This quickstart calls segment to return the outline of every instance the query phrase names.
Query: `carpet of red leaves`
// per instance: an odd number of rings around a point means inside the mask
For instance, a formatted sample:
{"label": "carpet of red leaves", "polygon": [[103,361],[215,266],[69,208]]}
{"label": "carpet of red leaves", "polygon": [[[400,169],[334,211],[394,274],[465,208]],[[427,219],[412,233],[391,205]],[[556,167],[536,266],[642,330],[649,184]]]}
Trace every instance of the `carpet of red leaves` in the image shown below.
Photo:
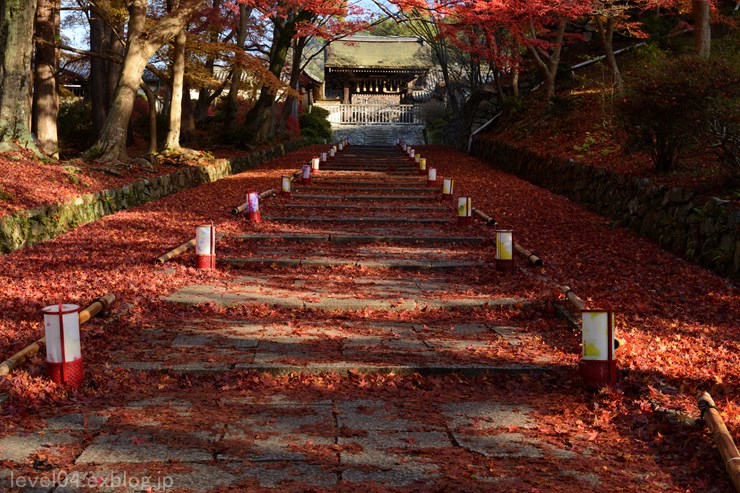
{"label": "carpet of red leaves", "polygon": [[[663,460],[685,465],[673,480],[687,486],[680,491],[706,491],[708,478],[726,482],[718,455],[699,427],[686,429],[673,424],[664,410],[697,416],[695,400],[699,390],[710,390],[734,436],[740,436],[740,333],[738,291],[729,281],[684,261],[611,222],[545,190],[498,171],[480,161],[450,149],[432,146],[419,150],[440,175],[454,177],[458,194],[473,196],[473,205],[497,219],[501,227],[514,229],[518,243],[541,254],[545,268],[522,267],[533,284],[550,288],[536,294],[511,292],[550,301],[560,297],[558,285],[567,284],[595,305],[611,306],[617,313],[617,329],[628,344],[617,353],[621,370],[619,386],[592,396],[579,389],[574,379],[562,373],[544,382],[515,379],[508,383],[450,377],[354,376],[345,380],[328,376],[270,376],[245,374],[236,380],[220,381],[217,376],[175,379],[167,375],[124,372],[107,367],[105,354],[137,338],[137,330],[169,316],[214,314],[214,307],[175,307],[161,303],[158,297],[199,280],[217,283],[243,274],[226,269],[207,273],[194,270],[185,261],[158,267],[153,262],[160,254],[192,237],[195,226],[208,221],[219,225],[219,232],[243,232],[244,225],[230,217],[231,208],[241,203],[246,188],[264,190],[278,186],[280,176],[293,172],[316,151],[307,147],[241,174],[105,218],[57,238],[0,258],[0,314],[0,354],[6,357],[42,335],[39,308],[61,300],[83,304],[110,290],[118,296],[113,322],[93,321],[84,329],[93,385],[72,394],[39,378],[40,360],[0,383],[0,390],[11,394],[0,429],[9,430],[41,414],[103,402],[114,403],[128,395],[169,394],[185,391],[197,395],[218,390],[254,394],[288,393],[296,398],[314,399],[331,392],[357,396],[375,394],[407,403],[410,391],[417,397],[410,405],[422,413],[424,404],[475,392],[489,392],[498,384],[511,393],[526,387],[538,396],[530,405],[547,410],[552,427],[540,436],[561,444],[586,425],[599,431],[588,438],[604,451],[621,450],[619,464],[596,453],[593,461],[573,468],[610,467],[615,470],[613,490],[638,491],[650,482],[635,489],[634,478],[621,477],[616,471],[626,469],[648,450],[662,455],[649,465],[659,476]],[[285,316],[262,306],[240,315],[263,319]],[[450,456],[451,477],[473,474],[463,463]],[[575,348],[577,335],[565,334]],[[487,228],[477,223],[478,234]]]}

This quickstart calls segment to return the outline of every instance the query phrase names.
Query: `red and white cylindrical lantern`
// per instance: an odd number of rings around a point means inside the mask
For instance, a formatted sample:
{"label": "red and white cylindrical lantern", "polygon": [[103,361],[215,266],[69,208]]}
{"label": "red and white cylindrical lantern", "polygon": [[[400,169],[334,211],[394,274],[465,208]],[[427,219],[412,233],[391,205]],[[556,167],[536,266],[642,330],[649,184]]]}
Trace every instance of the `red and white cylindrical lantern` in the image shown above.
{"label": "red and white cylindrical lantern", "polygon": [[418,164],[419,162],[419,175],[426,175],[427,173],[427,163],[426,158],[420,158]]}
{"label": "red and white cylindrical lantern", "polygon": [[416,152],[415,149],[411,148],[410,148],[408,152],[409,159],[413,162],[415,161],[415,156]]}
{"label": "red and white cylindrical lantern", "polygon": [[68,385],[72,387],[78,387],[82,384],[84,377],[79,326],[79,315],[80,307],[75,304],[60,304],[48,306],[41,310],[44,316],[46,357],[46,368],[49,378],[55,383]]}
{"label": "red and white cylindrical lantern", "polygon": [[442,185],[442,196],[443,200],[451,201],[453,197],[454,189],[454,180],[450,178],[444,178]]}
{"label": "red and white cylindrical lantern", "polygon": [[305,163],[302,167],[301,176],[302,179],[301,183],[305,185],[310,185],[311,183],[311,165]]}
{"label": "red and white cylindrical lantern", "polygon": [[614,316],[611,311],[603,310],[582,310],[582,357],[579,370],[588,387],[597,388],[616,384],[617,374],[616,360],[614,356],[615,346]]}
{"label": "red and white cylindrical lantern", "polygon": [[208,270],[215,269],[216,265],[215,246],[215,227],[212,225],[201,225],[196,228],[196,267],[199,269]]}
{"label": "red and white cylindrical lantern", "polygon": [[396,143],[395,145],[398,146],[402,145],[401,144],[401,139],[399,138],[397,138]]}
{"label": "red and white cylindrical lantern", "polygon": [[326,163],[327,161],[327,152],[322,152],[320,158],[321,163]]}
{"label": "red and white cylindrical lantern", "polygon": [[342,141],[338,143],[338,151],[343,151],[344,147],[344,141]]}
{"label": "red and white cylindrical lantern", "polygon": [[458,205],[457,209],[458,219],[457,225],[464,226],[471,225],[473,221],[472,212],[472,198],[468,197],[458,197]]}
{"label": "red and white cylindrical lantern", "polygon": [[281,196],[288,198],[292,197],[291,196],[291,183],[292,185],[291,177],[287,176],[283,176],[281,180]]}
{"label": "red and white cylindrical lantern", "polygon": [[510,230],[496,230],[496,270],[510,272],[514,271],[514,247],[513,232]]}
{"label": "red and white cylindrical lantern", "polygon": [[420,154],[416,154],[415,157],[415,163],[418,165],[422,157]]}
{"label": "red and white cylindrical lantern", "polygon": [[408,151],[408,145],[402,139],[402,146],[401,146],[403,151],[406,152]]}
{"label": "red and white cylindrical lantern", "polygon": [[319,175],[320,173],[320,158],[318,157],[313,157],[311,163],[311,174],[314,175]]}
{"label": "red and white cylindrical lantern", "polygon": [[427,180],[427,186],[430,187],[436,187],[437,185],[437,172],[436,168],[430,167],[428,171]]}
{"label": "red and white cylindrical lantern", "polygon": [[332,146],[329,151],[329,159],[332,160],[333,160],[336,154],[337,150],[336,146]]}
{"label": "red and white cylindrical lantern", "polygon": [[247,194],[247,208],[248,218],[250,222],[261,222],[261,215],[259,205],[259,193],[255,191],[249,191]]}

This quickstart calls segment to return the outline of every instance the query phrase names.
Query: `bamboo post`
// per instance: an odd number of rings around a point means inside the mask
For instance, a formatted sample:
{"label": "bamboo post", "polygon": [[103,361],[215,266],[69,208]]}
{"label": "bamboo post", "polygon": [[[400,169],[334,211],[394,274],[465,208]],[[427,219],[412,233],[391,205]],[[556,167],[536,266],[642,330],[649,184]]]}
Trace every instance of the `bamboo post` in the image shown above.
{"label": "bamboo post", "polygon": [[476,208],[473,208],[472,211],[474,214],[484,221],[486,225],[493,226],[497,224],[496,220],[492,217],[488,215]]}
{"label": "bamboo post", "polygon": [[711,433],[714,441],[718,448],[726,469],[734,486],[736,491],[740,493],[740,455],[731,435],[726,427],[722,418],[716,407],[714,402],[709,393],[705,392],[699,397],[698,404],[703,419]]}
{"label": "bamboo post", "polygon": [[194,247],[196,243],[196,239],[192,239],[171,250],[158,258],[156,262],[164,263],[180,255],[190,249]]}
{"label": "bamboo post", "polygon": [[515,242],[514,247],[516,251],[527,259],[530,263],[536,266],[543,266],[543,262],[541,258],[532,252],[526,249],[519,244]]}
{"label": "bamboo post", "polygon": [[577,309],[582,311],[586,309],[586,302],[576,295],[569,286],[565,285],[560,288],[567,298]]}
{"label": "bamboo post", "polygon": [[[6,375],[26,361],[36,355],[40,350],[42,345],[45,344],[45,337],[42,338],[31,344],[1,363],[0,364],[0,376]],[[115,300],[115,295],[109,293],[96,300],[79,313],[79,320],[80,324],[84,324],[97,314],[108,309]]]}

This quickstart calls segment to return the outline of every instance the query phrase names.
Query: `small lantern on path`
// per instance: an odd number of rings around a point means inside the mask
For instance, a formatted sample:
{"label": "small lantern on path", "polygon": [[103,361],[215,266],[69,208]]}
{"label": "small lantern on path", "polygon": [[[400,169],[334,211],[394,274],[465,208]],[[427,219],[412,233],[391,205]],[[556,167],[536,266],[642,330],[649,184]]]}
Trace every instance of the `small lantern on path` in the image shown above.
{"label": "small lantern on path", "polygon": [[322,152],[321,155],[321,163],[326,163],[327,161],[327,154],[326,152]]}
{"label": "small lantern on path", "polygon": [[437,183],[437,172],[436,168],[430,167],[428,171],[427,184],[428,187],[436,187]]}
{"label": "small lantern on path", "polygon": [[580,373],[589,388],[598,388],[616,384],[616,360],[614,356],[615,347],[614,324],[614,316],[611,311],[603,310],[589,310],[582,310],[582,358],[580,364]]}
{"label": "small lantern on path", "polygon": [[442,199],[446,201],[452,201],[453,197],[454,189],[454,180],[450,178],[444,178],[442,186]]}
{"label": "small lantern on path", "polygon": [[46,367],[48,376],[54,383],[68,385],[74,388],[81,386],[84,377],[79,328],[79,315],[80,307],[75,304],[60,304],[48,306],[42,309],[44,316],[46,355]]}
{"label": "small lantern on path", "polygon": [[196,266],[198,269],[209,270],[215,269],[216,265],[215,262],[216,258],[215,253],[215,227],[212,225],[202,225],[197,227],[196,232]]}
{"label": "small lantern on path", "polygon": [[510,230],[496,230],[496,270],[500,271],[511,272],[514,270],[513,248],[514,243],[513,238],[513,232]]}
{"label": "small lantern on path", "polygon": [[247,194],[247,204],[248,220],[251,222],[261,222],[261,217],[259,205],[259,193],[255,191],[249,191]]}
{"label": "small lantern on path", "polygon": [[419,166],[419,175],[426,175],[427,173],[427,163],[426,158],[422,158],[418,160]]}
{"label": "small lantern on path", "polygon": [[458,205],[457,209],[458,219],[458,226],[466,226],[471,225],[473,221],[472,214],[472,198],[468,197],[458,197]]}
{"label": "small lantern on path", "polygon": [[302,167],[302,173],[301,175],[302,181],[301,181],[303,185],[310,185],[311,183],[311,166],[308,164],[304,164]]}
{"label": "small lantern on path", "polygon": [[319,175],[320,173],[320,158],[318,157],[313,157],[311,163],[311,174],[314,175]]}
{"label": "small lantern on path", "polygon": [[292,197],[291,196],[291,177],[287,176],[283,176],[281,180],[281,196],[288,198]]}
{"label": "small lantern on path", "polygon": [[415,149],[411,148],[410,147],[408,154],[410,161],[414,162],[415,160]]}

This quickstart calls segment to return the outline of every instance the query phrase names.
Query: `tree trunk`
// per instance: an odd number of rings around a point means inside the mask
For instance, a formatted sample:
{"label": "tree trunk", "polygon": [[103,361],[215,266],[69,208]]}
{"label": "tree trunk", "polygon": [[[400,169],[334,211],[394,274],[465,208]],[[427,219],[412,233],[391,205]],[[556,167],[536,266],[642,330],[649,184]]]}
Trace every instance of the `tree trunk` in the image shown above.
{"label": "tree trunk", "polygon": [[117,32],[123,32],[122,25],[112,27],[106,24],[105,20],[101,18],[95,9],[91,9],[89,21],[90,29],[90,51],[102,55],[97,57],[91,57],[91,69],[88,87],[90,100],[92,105],[93,125],[96,137],[100,136],[108,114],[121,69],[121,64],[111,60],[115,55],[119,55],[123,58],[123,46],[118,38]]}
{"label": "tree trunk", "polygon": [[692,4],[694,17],[695,29],[694,38],[695,36],[695,50],[698,56],[705,58],[709,58],[711,50],[711,23],[710,5],[708,0],[693,0]]}
{"label": "tree trunk", "polygon": [[[238,96],[243,74],[243,70],[241,62],[237,61],[233,66],[230,85],[224,109],[224,134],[229,135],[235,127],[238,108]],[[247,35],[247,27],[249,18],[252,9],[244,5],[240,5],[240,10],[236,44],[238,52],[243,50]]]}
{"label": "tree trunk", "polygon": [[181,142],[186,143],[192,142],[195,138],[196,131],[196,127],[194,115],[194,110],[190,93],[190,85],[185,81],[183,86],[182,109],[182,114],[181,133],[180,138]]}
{"label": "tree trunk", "polygon": [[185,48],[187,37],[186,29],[182,29],[177,35],[174,46],[174,56],[172,84],[169,117],[169,129],[166,141],[165,148],[171,151],[176,151],[180,149],[180,137],[182,118],[183,90],[185,66]]}
{"label": "tree trunk", "polygon": [[623,90],[623,83],[613,47],[613,35],[615,27],[616,19],[612,16],[607,17],[605,25],[602,19],[598,14],[595,18],[598,32],[604,53],[608,68],[612,74],[612,81],[617,93],[621,94]]}
{"label": "tree trunk", "polygon": [[35,148],[30,129],[31,102],[30,98],[31,82],[31,60],[33,48],[33,30],[37,0],[0,0],[0,116],[0,150],[12,148],[17,144],[24,147]]}
{"label": "tree trunk", "polygon": [[[290,83],[289,84],[291,89],[297,92],[299,89],[299,83],[303,56],[303,52],[308,40],[305,36],[293,41],[293,57],[291,69]],[[290,116],[294,114],[295,108],[297,105],[297,96],[289,95],[286,99],[278,121],[277,127],[280,131],[284,131],[287,125],[287,121]],[[347,90],[347,99],[349,104],[349,95]]]}
{"label": "tree trunk", "polygon": [[149,155],[153,155],[157,153],[158,148],[157,139],[157,119],[156,96],[146,83],[142,81],[140,85],[141,89],[145,92],[147,98],[149,111],[148,113],[149,135]]}
{"label": "tree trunk", "polygon": [[548,103],[555,95],[555,85],[565,31],[566,22],[563,18],[558,24],[557,34],[554,48],[552,54],[548,54],[531,45],[528,48],[543,79],[543,83],[545,87],[545,99]]}
{"label": "tree trunk", "polygon": [[129,22],[126,54],[111,108],[100,136],[87,155],[102,161],[122,161],[128,159],[126,148],[127,127],[132,111],[135,98],[144,70],[149,59],[157,50],[181,31],[190,18],[202,4],[204,0],[184,0],[180,2],[181,7],[145,30],[147,0],[130,0],[129,5]]}
{"label": "tree trunk", "polygon": [[[205,87],[200,87],[199,94],[194,110],[193,119],[197,122],[202,122],[208,115],[208,110],[212,101],[210,91]],[[216,55],[209,52],[206,59],[205,67],[212,76],[213,73],[213,69],[215,65]],[[215,43],[219,41],[219,35],[218,31],[214,29],[211,32],[209,39],[211,43]],[[221,0],[213,0],[213,9],[216,10],[220,9],[221,4]]]}
{"label": "tree trunk", "polygon": [[59,11],[61,0],[38,0],[35,22],[37,42],[35,48],[35,70],[32,115],[32,130],[36,134],[41,152],[54,158],[59,158],[57,119],[59,111],[59,101],[56,77],[60,51],[54,46],[59,32]]}

